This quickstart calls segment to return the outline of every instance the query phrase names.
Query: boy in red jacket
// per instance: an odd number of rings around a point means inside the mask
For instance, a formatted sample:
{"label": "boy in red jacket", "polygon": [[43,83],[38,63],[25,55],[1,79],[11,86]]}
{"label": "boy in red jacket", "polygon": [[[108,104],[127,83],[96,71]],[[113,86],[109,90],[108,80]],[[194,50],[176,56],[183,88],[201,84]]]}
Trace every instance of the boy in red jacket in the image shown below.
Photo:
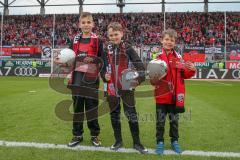
{"label": "boy in red jacket", "polygon": [[162,52],[158,55],[157,59],[165,61],[167,65],[167,73],[165,77],[160,80],[155,77],[151,77],[151,82],[155,87],[156,112],[157,117],[156,128],[156,138],[157,142],[156,153],[159,154],[163,154],[164,148],[164,130],[165,122],[167,114],[169,114],[170,124],[170,132],[169,132],[171,139],[171,146],[174,151],[179,154],[182,152],[178,142],[179,135],[178,130],[178,125],[179,113],[184,113],[184,106],[185,92],[184,79],[191,78],[195,73],[196,69],[193,63],[189,62],[184,62],[181,56],[174,50],[176,38],[177,38],[177,34],[175,30],[171,29],[166,29],[168,30],[163,31],[161,42],[163,47]]}
{"label": "boy in red jacket", "polygon": [[[84,117],[86,113],[87,125],[90,131],[91,139],[92,144],[97,147],[101,145],[101,142],[99,138],[100,131],[100,127],[98,121],[98,108],[99,102],[98,98],[99,78],[99,71],[101,68],[98,62],[102,58],[103,54],[103,43],[97,35],[92,32],[94,25],[92,14],[88,12],[84,12],[80,14],[79,23],[79,27],[81,30],[81,32],[75,36],[72,42],[71,49],[75,52],[76,56],[75,60],[74,71],[72,72],[72,76],[68,84],[68,88],[72,89],[73,109],[73,126],[72,130],[73,138],[68,144],[69,147],[74,147],[83,141],[83,135],[84,129],[83,127]],[[67,64],[62,64],[57,60],[54,62],[62,66],[67,66]]]}

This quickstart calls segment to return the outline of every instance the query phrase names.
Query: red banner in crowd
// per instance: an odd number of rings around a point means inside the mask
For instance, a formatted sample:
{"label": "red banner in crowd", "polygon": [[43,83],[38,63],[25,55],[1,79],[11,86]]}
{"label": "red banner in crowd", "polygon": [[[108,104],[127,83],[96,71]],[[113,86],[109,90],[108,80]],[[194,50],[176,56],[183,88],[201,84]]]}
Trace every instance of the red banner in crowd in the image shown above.
{"label": "red banner in crowd", "polygon": [[229,55],[229,59],[232,60],[240,60],[240,50],[232,50]]}
{"label": "red banner in crowd", "polygon": [[12,50],[12,48],[10,47],[3,47],[2,50],[2,56],[11,56]]}
{"label": "red banner in crowd", "polygon": [[237,61],[235,60],[240,61],[240,45],[231,45],[233,46],[228,46],[227,49],[228,56],[227,59],[229,59],[231,61]]}
{"label": "red banner in crowd", "polygon": [[185,46],[184,49],[183,58],[185,61],[198,62],[205,62],[206,57],[205,55],[205,51],[203,46]]}
{"label": "red banner in crowd", "polygon": [[41,58],[41,48],[36,46],[26,47],[28,46],[18,46],[20,47],[16,46],[18,47],[3,47],[2,50],[2,56],[11,56],[13,58]]}
{"label": "red banner in crowd", "polygon": [[37,47],[12,47],[12,53],[21,53],[19,54],[23,53],[24,55],[24,53],[35,54],[37,51]]}
{"label": "red banner in crowd", "polygon": [[225,64],[226,69],[240,69],[240,62],[233,62],[227,61]]}

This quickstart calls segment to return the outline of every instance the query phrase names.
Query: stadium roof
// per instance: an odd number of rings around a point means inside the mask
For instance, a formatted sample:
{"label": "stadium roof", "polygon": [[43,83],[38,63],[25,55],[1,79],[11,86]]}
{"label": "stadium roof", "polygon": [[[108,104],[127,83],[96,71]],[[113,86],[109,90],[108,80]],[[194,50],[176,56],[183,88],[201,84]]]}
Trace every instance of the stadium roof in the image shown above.
{"label": "stadium roof", "polygon": [[[83,10],[94,12],[102,12],[107,13],[111,12],[118,13],[119,9],[116,4],[117,4],[118,0],[0,0],[0,10],[5,11],[5,14],[9,13],[10,14],[39,14],[40,12],[48,14],[73,13],[79,13],[80,8],[80,4],[83,4]],[[122,12],[162,12],[163,9],[162,6],[164,3],[165,11],[170,12],[196,11],[203,12],[204,8],[210,11],[240,11],[240,0],[190,0],[192,1],[186,0],[122,0],[123,2],[125,1],[125,6]],[[208,1],[208,5],[203,3]]]}

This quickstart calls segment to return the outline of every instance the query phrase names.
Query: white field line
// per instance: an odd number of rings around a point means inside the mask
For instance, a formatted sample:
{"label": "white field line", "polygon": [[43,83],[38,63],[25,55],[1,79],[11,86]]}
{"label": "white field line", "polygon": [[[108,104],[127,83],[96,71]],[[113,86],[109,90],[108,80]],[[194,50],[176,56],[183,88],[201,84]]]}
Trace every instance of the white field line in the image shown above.
{"label": "white field line", "polygon": [[[43,149],[63,149],[70,150],[89,151],[96,151],[109,152],[128,153],[139,153],[136,150],[128,148],[121,148],[117,151],[113,151],[108,148],[110,147],[102,147],[86,146],[82,146],[80,145],[73,148],[67,147],[67,145],[59,144],[38,143],[32,142],[18,142],[4,141],[0,141],[0,146],[5,147],[29,147]],[[239,153],[233,152],[217,152],[205,151],[201,151],[185,150],[187,151],[183,151],[181,155],[198,156],[208,157],[212,156],[217,157],[233,157],[240,158],[240,151]],[[177,155],[177,154],[170,150],[165,150],[164,153],[166,155]],[[155,154],[155,153],[154,149],[149,149],[148,152],[150,154]]]}
{"label": "white field line", "polygon": [[228,86],[232,86],[232,84],[225,83],[221,82],[213,81],[208,81],[206,82],[211,83],[218,84]]}
{"label": "white field line", "polygon": [[[225,82],[232,82],[239,81],[240,82],[239,80],[229,80],[223,79],[225,80],[215,79],[187,79],[187,81],[204,81],[210,83],[223,85],[228,86],[234,86],[232,84],[224,83]],[[192,85],[197,85],[195,86],[199,85],[199,86],[203,84],[188,84],[191,86]]]}
{"label": "white field line", "polygon": [[222,82],[220,81],[224,82],[222,81],[227,82],[240,82],[240,79],[186,79],[186,81],[219,81]]}

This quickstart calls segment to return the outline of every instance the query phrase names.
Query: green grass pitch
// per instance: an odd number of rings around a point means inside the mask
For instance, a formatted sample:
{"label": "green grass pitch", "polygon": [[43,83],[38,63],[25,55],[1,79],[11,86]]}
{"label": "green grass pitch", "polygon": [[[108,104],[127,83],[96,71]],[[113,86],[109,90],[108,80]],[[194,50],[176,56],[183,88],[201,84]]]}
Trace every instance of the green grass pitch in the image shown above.
{"label": "green grass pitch", "polygon": [[[186,107],[187,112],[181,115],[179,128],[180,137],[179,141],[184,150],[197,150],[208,151],[231,152],[239,152],[240,150],[240,92],[240,82],[219,82],[197,81],[186,81],[186,88],[187,92],[186,99]],[[47,78],[29,78],[7,77],[0,77],[0,140],[26,142],[65,144],[72,138],[71,131],[72,124],[71,121],[64,121],[58,118],[55,114],[55,110],[56,104],[62,100],[67,99],[71,100],[71,96],[55,92],[49,87]],[[160,156],[154,155],[143,155],[132,153],[113,153],[82,151],[70,151],[58,149],[43,149],[25,148],[21,147],[17,148],[0,147],[0,159],[47,159],[116,159],[183,159],[183,157],[175,155]],[[153,118],[155,114],[155,107],[154,98],[137,98],[137,108],[140,118],[140,133],[142,143],[148,148],[155,148],[155,122]],[[102,145],[106,147],[110,146],[114,141],[109,114],[105,114],[99,118],[101,130],[100,137],[102,141]],[[126,118],[122,114],[122,129],[123,133],[124,147],[128,148],[132,148],[132,140]],[[91,145],[89,133],[86,123],[85,124],[84,141],[80,144],[85,145]],[[168,130],[169,126],[166,122],[165,140],[166,142],[166,149],[170,149]],[[227,159],[225,158],[202,157],[184,156],[184,159]],[[141,91],[148,87],[142,87]],[[106,110],[109,106],[104,106]]]}

